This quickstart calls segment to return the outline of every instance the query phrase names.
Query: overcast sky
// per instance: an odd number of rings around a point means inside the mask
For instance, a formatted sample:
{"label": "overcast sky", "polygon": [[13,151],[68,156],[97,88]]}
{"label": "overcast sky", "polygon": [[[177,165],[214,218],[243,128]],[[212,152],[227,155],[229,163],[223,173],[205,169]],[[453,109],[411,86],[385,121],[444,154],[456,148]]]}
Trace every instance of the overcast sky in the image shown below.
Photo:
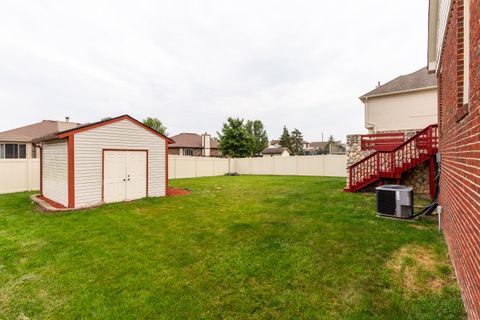
{"label": "overcast sky", "polygon": [[355,0],[333,1],[305,0],[229,0],[81,1],[1,0],[0,8],[0,131],[46,119],[60,120],[66,116],[77,122],[93,122],[105,117],[128,114],[140,120],[147,116],[159,117],[172,135],[182,132],[208,132],[215,134],[228,116],[263,120],[270,138],[278,138],[284,124],[290,129],[298,128],[307,140],[315,141],[332,134],[344,140],[347,133],[363,133],[363,106],[357,97],[375,87],[377,81],[385,82],[401,74],[413,72],[426,64],[428,0]]}

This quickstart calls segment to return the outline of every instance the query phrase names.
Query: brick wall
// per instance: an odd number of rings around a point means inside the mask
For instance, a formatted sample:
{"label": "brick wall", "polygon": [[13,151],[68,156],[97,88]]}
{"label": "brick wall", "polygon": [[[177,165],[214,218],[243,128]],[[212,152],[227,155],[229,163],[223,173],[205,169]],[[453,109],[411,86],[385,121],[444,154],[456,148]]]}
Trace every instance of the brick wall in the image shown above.
{"label": "brick wall", "polygon": [[470,319],[480,319],[480,21],[480,0],[470,0],[470,101],[466,106],[463,96],[464,87],[463,78],[463,34],[463,17],[464,13],[463,0],[454,0],[445,39],[442,57],[438,74],[439,80],[439,101],[440,151],[442,155],[442,167],[440,203],[444,210],[443,219],[443,227],[449,250],[456,272],[461,289],[466,309]]}

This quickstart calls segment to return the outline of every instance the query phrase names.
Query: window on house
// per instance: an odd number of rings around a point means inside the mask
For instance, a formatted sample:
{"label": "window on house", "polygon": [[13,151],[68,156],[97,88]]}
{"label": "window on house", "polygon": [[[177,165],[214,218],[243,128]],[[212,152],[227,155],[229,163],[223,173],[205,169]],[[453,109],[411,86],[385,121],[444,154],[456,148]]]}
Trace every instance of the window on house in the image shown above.
{"label": "window on house", "polygon": [[25,144],[22,144],[18,145],[18,158],[23,159],[27,158],[26,157],[26,146]]}
{"label": "window on house", "polygon": [[7,159],[18,158],[18,145],[16,144],[5,144],[5,158]]}
{"label": "window on house", "polygon": [[184,155],[187,156],[193,156],[193,149],[189,148],[185,148],[184,151]]}
{"label": "window on house", "polygon": [[0,158],[5,159],[25,159],[26,157],[26,145],[24,144],[0,144]]}

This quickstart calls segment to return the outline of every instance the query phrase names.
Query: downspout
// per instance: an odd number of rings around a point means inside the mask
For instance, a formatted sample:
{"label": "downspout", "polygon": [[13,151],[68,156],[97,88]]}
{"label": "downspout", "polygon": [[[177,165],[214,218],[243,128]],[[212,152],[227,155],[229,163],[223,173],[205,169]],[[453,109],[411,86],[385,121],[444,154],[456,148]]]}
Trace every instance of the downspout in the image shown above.
{"label": "downspout", "polygon": [[34,144],[35,149],[36,148],[38,147],[40,150],[40,194],[43,195],[43,144],[41,145]]}

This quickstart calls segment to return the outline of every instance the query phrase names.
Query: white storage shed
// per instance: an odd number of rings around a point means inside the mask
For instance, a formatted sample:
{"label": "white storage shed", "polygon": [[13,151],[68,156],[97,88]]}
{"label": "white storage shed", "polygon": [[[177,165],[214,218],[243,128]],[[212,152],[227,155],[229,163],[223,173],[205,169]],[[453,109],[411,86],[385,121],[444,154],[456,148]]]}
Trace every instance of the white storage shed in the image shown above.
{"label": "white storage shed", "polygon": [[41,162],[40,183],[41,193],[46,200],[55,204],[70,208],[80,208],[94,206],[99,204],[132,200],[148,197],[166,196],[168,186],[168,143],[174,143],[171,139],[153,130],[142,123],[127,115],[118,117],[95,123],[89,124],[41,138]]}

